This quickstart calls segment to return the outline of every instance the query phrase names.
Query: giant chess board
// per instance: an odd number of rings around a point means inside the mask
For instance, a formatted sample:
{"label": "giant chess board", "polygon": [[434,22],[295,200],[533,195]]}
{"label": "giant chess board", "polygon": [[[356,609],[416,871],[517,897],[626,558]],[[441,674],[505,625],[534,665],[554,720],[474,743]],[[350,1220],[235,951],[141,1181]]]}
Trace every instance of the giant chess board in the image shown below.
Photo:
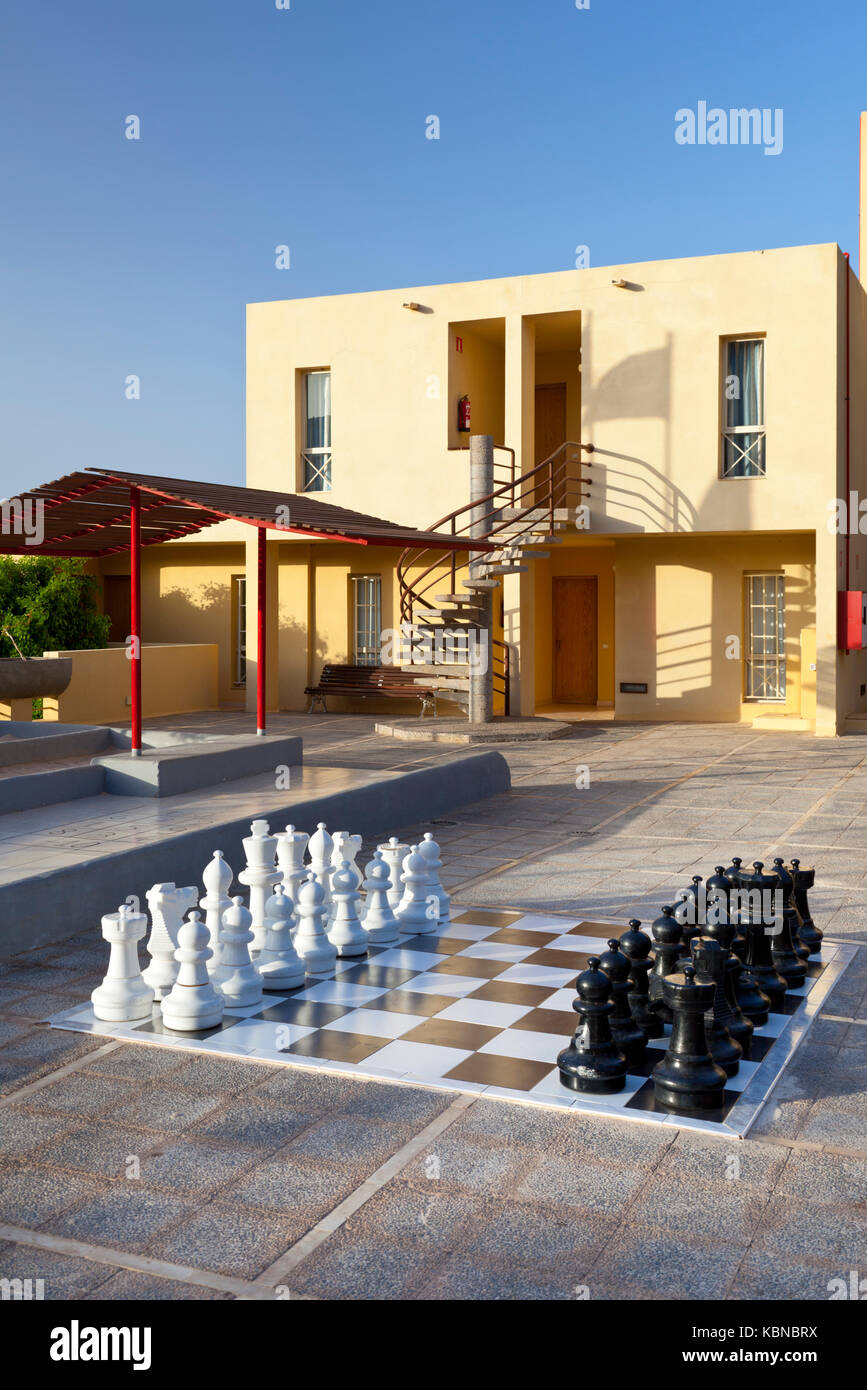
{"label": "giant chess board", "polygon": [[450,925],[403,939],[394,947],[370,947],[366,957],[337,960],[336,975],[291,992],[267,993],[262,1004],[226,1011],[220,1026],[199,1033],[173,1033],[163,1022],[157,1004],[150,1019],[125,1024],[98,1021],[89,1002],[47,1020],[55,1027],[104,1035],[112,1038],[286,1064],[602,1114],[639,1122],[668,1124],[743,1137],[808,1030],[813,1018],[855,953],[854,946],[823,941],[820,955],[811,956],[804,985],[785,994],[782,1011],[771,1012],[766,1024],[755,1029],[750,1057],[728,1081],[719,1110],[672,1113],[657,1104],[649,1074],[664,1054],[669,1033],[648,1043],[644,1061],[628,1073],[624,1090],[609,1096],[582,1096],[562,1086],[556,1060],[574,1032],[574,982],[592,954],[601,954],[609,937],[621,935],[626,924],[510,911],[453,907]]}

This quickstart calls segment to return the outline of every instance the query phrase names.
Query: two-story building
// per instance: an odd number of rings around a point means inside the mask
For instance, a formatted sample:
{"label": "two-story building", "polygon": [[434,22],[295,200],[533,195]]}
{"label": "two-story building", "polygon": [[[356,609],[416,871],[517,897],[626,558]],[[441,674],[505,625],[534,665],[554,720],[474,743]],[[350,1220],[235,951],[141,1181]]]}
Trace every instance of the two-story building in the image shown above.
{"label": "two-story building", "polygon": [[[835,733],[852,713],[867,709],[867,656],[838,642],[838,593],[867,588],[867,555],[849,494],[867,495],[867,297],[838,246],[829,244],[398,290],[249,305],[247,326],[247,484],[285,494],[290,517],[293,494],[319,491],[328,502],[424,528],[470,533],[469,437],[489,435],[495,443],[494,495],[482,513],[514,548],[493,588],[496,708],[502,710],[506,681],[513,715],[563,710],[631,719],[721,721]],[[324,662],[379,662],[384,639],[428,602],[461,617],[469,570],[428,556],[268,534],[272,669],[268,699],[275,708],[300,710]],[[250,529],[229,522],[145,553],[143,609],[146,641],[219,641],[222,700],[245,703],[246,587],[256,561]],[[101,561],[107,606],[124,632],[126,556]],[[855,534],[835,525],[845,502]]]}

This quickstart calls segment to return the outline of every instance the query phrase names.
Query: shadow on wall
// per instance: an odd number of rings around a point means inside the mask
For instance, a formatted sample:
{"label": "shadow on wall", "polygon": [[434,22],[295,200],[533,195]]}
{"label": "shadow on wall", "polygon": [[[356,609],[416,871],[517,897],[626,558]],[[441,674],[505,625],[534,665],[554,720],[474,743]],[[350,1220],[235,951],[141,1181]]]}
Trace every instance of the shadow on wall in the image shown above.
{"label": "shadow on wall", "polygon": [[[583,438],[592,439],[596,447],[589,461],[591,526],[594,531],[642,532],[649,531],[677,532],[695,530],[698,514],[686,495],[670,481],[672,337],[667,332],[662,346],[625,356],[594,383],[592,377],[593,360],[592,315],[586,314],[582,334],[582,352],[584,391]],[[662,422],[663,434],[658,465],[638,456],[603,449],[595,439],[596,428],[602,421],[654,419]]]}

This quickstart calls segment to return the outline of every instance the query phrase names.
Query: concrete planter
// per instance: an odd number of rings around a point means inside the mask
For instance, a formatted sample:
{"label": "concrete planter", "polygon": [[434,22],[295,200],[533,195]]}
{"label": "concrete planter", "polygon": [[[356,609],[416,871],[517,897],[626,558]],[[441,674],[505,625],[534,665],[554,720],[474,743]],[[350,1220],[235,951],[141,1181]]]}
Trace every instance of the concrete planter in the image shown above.
{"label": "concrete planter", "polygon": [[72,672],[72,658],[29,659],[0,659],[0,701],[56,696],[64,692],[70,683]]}

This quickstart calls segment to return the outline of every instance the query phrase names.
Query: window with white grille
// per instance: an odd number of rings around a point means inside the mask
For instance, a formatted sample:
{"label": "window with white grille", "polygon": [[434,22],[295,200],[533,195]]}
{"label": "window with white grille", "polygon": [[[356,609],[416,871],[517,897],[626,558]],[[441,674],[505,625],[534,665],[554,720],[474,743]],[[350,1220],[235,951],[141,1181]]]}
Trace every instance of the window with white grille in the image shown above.
{"label": "window with white grille", "polygon": [[353,632],[353,660],[356,665],[379,665],[381,644],[381,576],[351,575],[350,579]]}
{"label": "window with white grille", "polygon": [[786,697],[785,620],[784,576],[780,574],[750,574],[745,576],[745,615],[746,641],[745,664],[745,700],[784,702]]}
{"label": "window with white grille", "polygon": [[764,388],[764,339],[733,339],[724,343],[723,419],[723,448],[722,473],[724,478],[752,478],[766,476],[766,442]]}
{"label": "window with white grille", "polygon": [[331,372],[326,370],[304,373],[303,398],[304,424],[302,455],[304,492],[331,491]]}

